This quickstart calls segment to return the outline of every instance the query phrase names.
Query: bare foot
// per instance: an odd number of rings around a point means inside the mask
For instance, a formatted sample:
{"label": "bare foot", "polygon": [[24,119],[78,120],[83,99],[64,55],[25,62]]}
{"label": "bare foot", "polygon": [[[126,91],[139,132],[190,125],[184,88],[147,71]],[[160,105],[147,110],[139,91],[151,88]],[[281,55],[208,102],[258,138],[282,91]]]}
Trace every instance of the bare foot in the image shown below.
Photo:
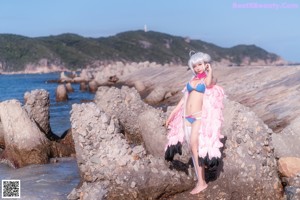
{"label": "bare foot", "polygon": [[189,193],[192,194],[197,194],[206,189],[208,185],[207,184],[203,185],[197,184],[195,188]]}

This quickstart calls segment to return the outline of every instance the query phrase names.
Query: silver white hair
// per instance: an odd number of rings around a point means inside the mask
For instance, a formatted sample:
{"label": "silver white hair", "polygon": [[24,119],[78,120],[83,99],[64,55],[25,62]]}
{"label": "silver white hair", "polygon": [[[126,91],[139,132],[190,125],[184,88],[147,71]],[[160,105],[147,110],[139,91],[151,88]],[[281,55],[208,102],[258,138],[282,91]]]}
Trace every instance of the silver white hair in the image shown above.
{"label": "silver white hair", "polygon": [[190,58],[188,62],[188,66],[192,71],[194,75],[195,73],[193,66],[194,65],[201,62],[208,63],[212,60],[211,59],[210,55],[209,55],[205,53],[200,52],[194,53],[196,52],[192,51],[190,53]]}

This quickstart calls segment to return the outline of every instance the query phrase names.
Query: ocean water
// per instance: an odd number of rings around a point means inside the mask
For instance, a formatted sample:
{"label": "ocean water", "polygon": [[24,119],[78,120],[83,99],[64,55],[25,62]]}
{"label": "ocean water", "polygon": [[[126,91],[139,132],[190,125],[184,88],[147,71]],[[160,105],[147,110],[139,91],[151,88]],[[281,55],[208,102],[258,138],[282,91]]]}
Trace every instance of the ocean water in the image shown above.
{"label": "ocean water", "polygon": [[[79,183],[80,179],[78,168],[75,158],[67,158],[63,159],[57,159],[60,161],[56,163],[51,163],[44,165],[33,165],[18,169],[13,169],[4,164],[0,164],[0,180],[13,179],[21,180],[21,199],[36,200],[43,199],[60,200],[67,199],[67,196],[71,191]],[[58,84],[50,81],[51,80],[58,80],[60,73],[50,73],[48,74],[28,74],[6,75],[0,75],[0,102],[12,99],[17,99],[24,105],[24,92],[39,89],[44,89],[48,91],[50,95],[50,122],[52,131],[57,135],[61,135],[66,130],[70,128],[70,111],[73,103],[79,103],[83,100],[93,100],[94,94],[87,92],[83,92],[79,91],[79,84],[74,84],[72,85],[75,91],[74,93],[69,93],[69,100],[66,102],[55,102],[55,91]],[[2,180],[0,190],[2,195]]]}
{"label": "ocean water", "polygon": [[54,83],[50,80],[59,80],[60,74],[58,73],[50,73],[46,74],[28,74],[6,75],[0,75],[0,102],[6,100],[15,99],[19,100],[24,105],[24,95],[26,91],[31,91],[37,89],[44,89],[48,91],[50,95],[50,123],[52,131],[56,134],[60,135],[66,130],[70,128],[70,111],[73,103],[79,103],[83,100],[91,100],[94,98],[94,94],[87,92],[81,92],[79,89],[79,84],[71,84],[75,92],[68,94],[69,98],[68,102],[55,102],[55,91],[57,87],[58,83]]}
{"label": "ocean water", "polygon": [[[0,180],[20,180],[20,199],[25,200],[66,200],[69,193],[77,186],[80,181],[80,177],[79,172],[75,158],[61,158],[58,163],[53,163],[42,165],[32,165],[28,166],[18,169],[13,169],[4,164],[0,164]],[[2,195],[2,181],[0,182],[1,186],[0,189],[1,193],[0,200]]]}

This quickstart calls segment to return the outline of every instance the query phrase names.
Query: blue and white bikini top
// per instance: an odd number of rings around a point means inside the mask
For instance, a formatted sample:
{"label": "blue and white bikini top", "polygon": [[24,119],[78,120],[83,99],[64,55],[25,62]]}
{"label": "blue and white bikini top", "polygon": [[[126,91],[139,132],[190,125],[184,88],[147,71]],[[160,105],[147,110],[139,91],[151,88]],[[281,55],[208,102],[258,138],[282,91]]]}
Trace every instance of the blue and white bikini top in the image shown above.
{"label": "blue and white bikini top", "polygon": [[189,93],[193,91],[194,90],[198,92],[203,93],[205,92],[206,86],[204,83],[201,83],[197,84],[197,85],[194,89],[191,85],[190,82],[188,82],[186,87]]}

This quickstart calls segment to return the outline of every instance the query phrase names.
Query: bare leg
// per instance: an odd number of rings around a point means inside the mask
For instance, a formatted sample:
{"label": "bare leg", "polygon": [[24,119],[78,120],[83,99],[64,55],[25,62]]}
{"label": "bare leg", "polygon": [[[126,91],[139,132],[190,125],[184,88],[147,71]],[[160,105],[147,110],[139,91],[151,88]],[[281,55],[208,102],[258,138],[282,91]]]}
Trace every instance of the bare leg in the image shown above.
{"label": "bare leg", "polygon": [[207,183],[205,181],[204,167],[200,167],[198,162],[198,158],[199,134],[199,129],[201,125],[201,121],[200,120],[196,120],[192,125],[191,133],[190,142],[191,149],[194,163],[194,166],[197,176],[198,179],[196,187],[189,193],[194,194],[196,194],[200,192],[206,188],[207,187]]}

